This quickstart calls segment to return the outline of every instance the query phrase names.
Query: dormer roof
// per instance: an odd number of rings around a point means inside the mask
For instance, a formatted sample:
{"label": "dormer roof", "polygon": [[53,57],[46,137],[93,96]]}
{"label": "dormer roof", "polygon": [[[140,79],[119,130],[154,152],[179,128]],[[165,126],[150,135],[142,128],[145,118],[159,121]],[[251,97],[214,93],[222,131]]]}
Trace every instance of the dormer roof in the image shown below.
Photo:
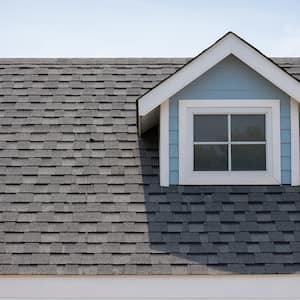
{"label": "dormer roof", "polygon": [[161,104],[218,63],[229,55],[233,55],[250,67],[298,102],[300,102],[300,84],[299,80],[291,75],[283,68],[246,41],[233,32],[228,32],[213,44],[194,58],[189,61],[175,72],[152,88],[143,95],[137,99],[137,111],[140,132],[149,127],[148,123],[150,123],[148,114],[151,113],[151,119],[157,118],[155,111]]}

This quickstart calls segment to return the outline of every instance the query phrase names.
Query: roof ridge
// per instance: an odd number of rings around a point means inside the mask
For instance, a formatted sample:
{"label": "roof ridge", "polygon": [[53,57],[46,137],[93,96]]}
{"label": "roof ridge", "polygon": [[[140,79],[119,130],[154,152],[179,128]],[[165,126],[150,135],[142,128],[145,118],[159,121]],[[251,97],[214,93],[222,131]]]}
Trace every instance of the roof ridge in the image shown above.
{"label": "roof ridge", "polygon": [[156,64],[161,62],[164,63],[183,63],[192,58],[186,57],[114,57],[116,58],[111,57],[107,57],[82,58],[78,57],[78,58],[74,57],[66,58],[62,58],[56,57],[58,58],[0,58],[0,64],[63,64],[61,65],[68,64],[97,64],[101,63],[112,64],[132,64],[130,63],[139,64],[145,64],[143,63],[152,64]]}
{"label": "roof ridge", "polygon": [[[74,65],[83,64],[91,65],[96,64],[111,64],[115,65],[122,64],[180,64],[185,64],[192,57],[85,57],[75,57],[65,58],[61,57],[49,58],[25,58],[0,58],[0,64],[4,65],[7,64],[13,65],[32,64],[38,65],[43,64]],[[268,57],[271,59],[276,61],[276,63],[300,63],[300,57]]]}

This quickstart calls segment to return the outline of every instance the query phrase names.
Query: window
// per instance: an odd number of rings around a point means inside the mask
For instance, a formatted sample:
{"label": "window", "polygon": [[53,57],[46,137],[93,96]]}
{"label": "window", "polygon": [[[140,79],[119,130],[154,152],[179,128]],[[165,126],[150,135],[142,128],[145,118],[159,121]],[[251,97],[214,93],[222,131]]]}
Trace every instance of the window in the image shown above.
{"label": "window", "polygon": [[278,184],[280,180],[280,133],[279,100],[181,100],[179,112],[179,174],[181,184]]}
{"label": "window", "polygon": [[195,114],[193,127],[194,129],[194,171],[243,171],[266,170],[266,149],[265,126],[265,114],[245,115],[223,114],[215,115]]}

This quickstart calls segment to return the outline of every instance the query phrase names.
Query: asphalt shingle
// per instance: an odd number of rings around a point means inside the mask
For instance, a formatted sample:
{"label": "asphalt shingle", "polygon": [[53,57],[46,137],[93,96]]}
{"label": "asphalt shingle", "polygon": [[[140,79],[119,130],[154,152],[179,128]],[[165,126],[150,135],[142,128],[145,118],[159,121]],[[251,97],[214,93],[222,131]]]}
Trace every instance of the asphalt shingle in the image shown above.
{"label": "asphalt shingle", "polygon": [[[117,59],[0,59],[0,274],[231,274],[295,273],[300,271],[300,215],[299,188],[290,186],[266,187],[171,186],[167,188],[159,187],[159,177],[157,127],[150,131],[141,138],[137,136],[135,103],[136,99],[187,62],[188,58],[155,58]],[[292,75],[300,80],[300,58],[273,58]]]}

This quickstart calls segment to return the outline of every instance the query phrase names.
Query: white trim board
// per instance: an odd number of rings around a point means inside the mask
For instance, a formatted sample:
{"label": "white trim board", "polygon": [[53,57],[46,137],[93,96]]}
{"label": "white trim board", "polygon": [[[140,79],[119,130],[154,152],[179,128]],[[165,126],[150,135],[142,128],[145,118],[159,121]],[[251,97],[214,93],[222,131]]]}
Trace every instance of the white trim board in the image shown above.
{"label": "white trim board", "polygon": [[283,70],[278,66],[263,55],[257,50],[236,35],[231,32],[227,34],[216,43],[171,76],[144,95],[138,99],[138,110],[140,116],[144,116],[157,107],[163,102],[170,97],[207,71],[230,54],[234,55],[239,59],[272,83],[292,97],[298,102],[300,102],[300,83],[294,78]]}
{"label": "white trim board", "polygon": [[92,300],[102,300],[107,299],[111,300],[156,299],[170,299],[182,300],[184,299],[203,300],[294,300],[299,299],[300,291],[300,276],[279,275],[273,276],[254,275],[250,276],[233,276],[227,275],[225,276],[75,276],[4,276],[0,277],[0,299],[29,300],[41,300],[45,299],[50,300]]}
{"label": "white trim board", "polygon": [[160,131],[159,146],[160,176],[160,186],[169,186],[169,101],[167,100],[161,104],[160,107]]}

